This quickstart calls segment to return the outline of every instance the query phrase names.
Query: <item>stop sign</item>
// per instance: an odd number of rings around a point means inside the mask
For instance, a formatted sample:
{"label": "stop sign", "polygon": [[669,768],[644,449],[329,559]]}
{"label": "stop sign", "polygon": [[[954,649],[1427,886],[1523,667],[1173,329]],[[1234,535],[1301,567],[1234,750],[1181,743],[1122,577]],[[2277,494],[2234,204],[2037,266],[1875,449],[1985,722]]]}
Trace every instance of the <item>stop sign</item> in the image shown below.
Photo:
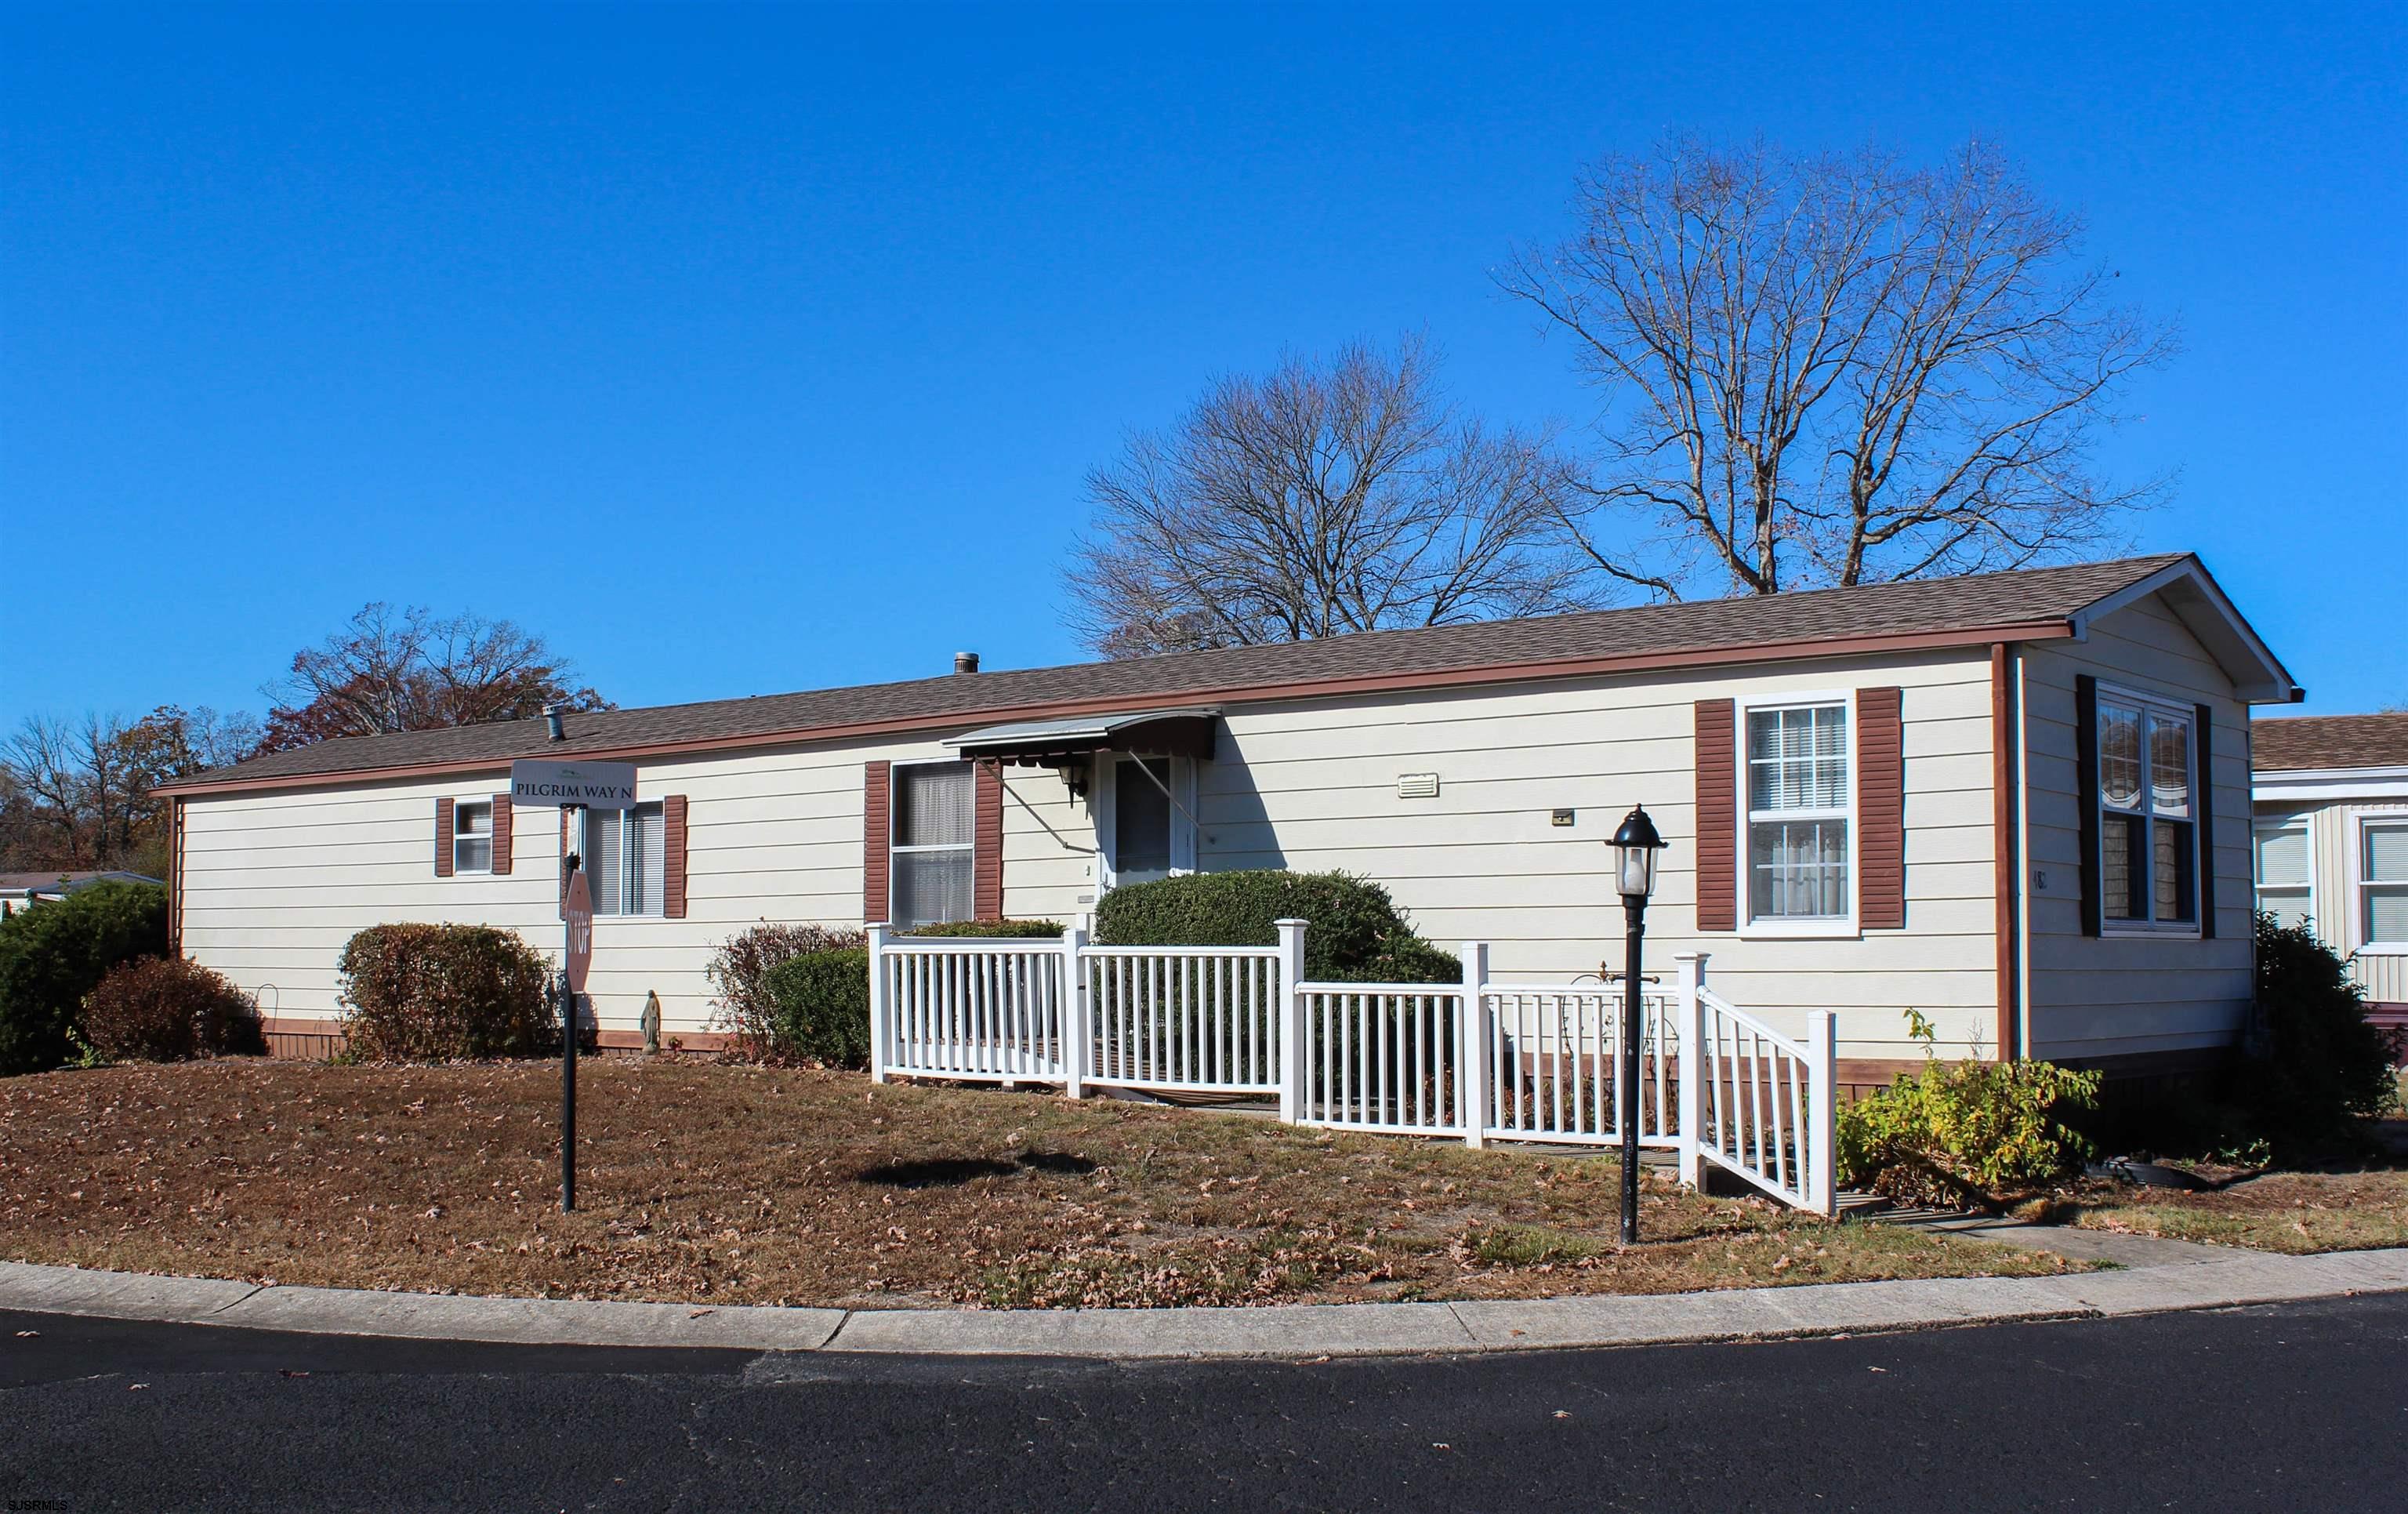
{"label": "stop sign", "polygon": [[584,989],[591,963],[594,916],[590,887],[582,867],[572,872],[562,912],[566,928],[565,969],[571,991],[581,993]]}

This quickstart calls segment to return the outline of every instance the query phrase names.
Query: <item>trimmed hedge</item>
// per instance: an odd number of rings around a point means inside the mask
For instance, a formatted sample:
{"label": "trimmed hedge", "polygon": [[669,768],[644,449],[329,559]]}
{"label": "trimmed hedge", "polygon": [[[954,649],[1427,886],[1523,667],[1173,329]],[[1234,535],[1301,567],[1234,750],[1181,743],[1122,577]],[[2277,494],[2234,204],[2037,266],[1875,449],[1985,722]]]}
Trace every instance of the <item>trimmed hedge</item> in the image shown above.
{"label": "trimmed hedge", "polygon": [[755,1060],[774,1053],[779,1038],[779,1010],[767,983],[768,973],[791,959],[808,953],[860,948],[865,943],[864,931],[856,929],[763,922],[725,940],[716,950],[707,972],[718,990],[711,1028],[727,1034],[732,1053]]}
{"label": "trimmed hedge", "polygon": [[363,1060],[422,1061],[539,1056],[559,1049],[556,1015],[545,1002],[548,964],[542,956],[513,932],[480,926],[399,924],[368,928],[351,938],[338,962],[342,984],[339,997],[350,1054]]}
{"label": "trimmed hedge", "polygon": [[1096,939],[1100,945],[1271,945],[1278,940],[1274,921],[1290,917],[1307,920],[1305,973],[1311,980],[1408,983],[1460,981],[1460,959],[1420,938],[1381,884],[1340,872],[1302,873],[1283,870],[1255,870],[1184,875],[1117,888],[1103,898],[1096,914]]}
{"label": "trimmed hedge", "polygon": [[167,898],[162,886],[111,882],[95,885],[57,900],[37,902],[0,922],[0,1075],[58,1068],[77,1056],[72,1039],[84,1001],[114,966],[138,958],[164,956],[167,949]]}
{"label": "trimmed hedge", "polygon": [[113,967],[82,1002],[83,1035],[95,1054],[112,1060],[176,1061],[225,1055],[265,1055],[266,1049],[259,1018],[251,1001],[227,978],[191,960],[170,958],[145,958]]}
{"label": "trimmed hedge", "polygon": [[837,1067],[857,1069],[867,1066],[870,1044],[869,1024],[868,957],[866,947],[802,953],[778,964],[766,974],[765,986],[776,1007],[776,1047],[781,1054]]}

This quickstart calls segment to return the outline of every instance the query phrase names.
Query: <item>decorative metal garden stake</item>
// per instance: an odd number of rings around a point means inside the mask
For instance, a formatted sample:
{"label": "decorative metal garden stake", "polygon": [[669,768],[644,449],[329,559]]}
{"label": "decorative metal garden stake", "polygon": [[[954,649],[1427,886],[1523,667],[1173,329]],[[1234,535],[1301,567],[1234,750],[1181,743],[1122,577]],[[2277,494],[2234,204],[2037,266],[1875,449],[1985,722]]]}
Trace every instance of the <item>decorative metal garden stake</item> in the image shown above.
{"label": "decorative metal garden stake", "polygon": [[1626,910],[1627,957],[1620,1056],[1617,1074],[1623,1163],[1622,1183],[1622,1239],[1626,1246],[1638,1241],[1641,1045],[1643,1032],[1641,959],[1644,911],[1656,881],[1657,854],[1666,846],[1641,806],[1635,806],[1609,843],[1617,853],[1616,879]]}

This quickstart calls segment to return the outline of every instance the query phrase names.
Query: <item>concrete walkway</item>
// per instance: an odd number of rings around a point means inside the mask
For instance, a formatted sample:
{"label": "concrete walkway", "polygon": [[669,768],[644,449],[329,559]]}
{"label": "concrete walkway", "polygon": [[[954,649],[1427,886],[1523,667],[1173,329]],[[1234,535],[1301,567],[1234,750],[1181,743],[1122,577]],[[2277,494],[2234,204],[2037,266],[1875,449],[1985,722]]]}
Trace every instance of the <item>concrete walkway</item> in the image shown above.
{"label": "concrete walkway", "polygon": [[1776,1338],[2063,1318],[2094,1318],[2408,1291],[2408,1248],[2291,1257],[2226,1250],[2211,1259],[2046,1278],[1971,1278],[1816,1285],[1647,1296],[1594,1296],[1554,1300],[1142,1310],[852,1310],[506,1299],[271,1286],[0,1262],[0,1308],[310,1333],[563,1345],[669,1346],[754,1350],[1129,1358],[1282,1358],[1481,1351]]}

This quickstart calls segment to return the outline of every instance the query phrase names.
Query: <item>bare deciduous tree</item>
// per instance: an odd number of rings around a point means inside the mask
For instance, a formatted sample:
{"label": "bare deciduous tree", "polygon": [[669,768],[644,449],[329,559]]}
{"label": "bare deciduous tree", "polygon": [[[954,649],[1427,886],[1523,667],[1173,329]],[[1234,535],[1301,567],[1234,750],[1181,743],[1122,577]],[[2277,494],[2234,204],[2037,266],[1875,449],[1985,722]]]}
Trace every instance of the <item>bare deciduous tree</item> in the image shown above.
{"label": "bare deciduous tree", "polygon": [[287,676],[265,690],[277,702],[268,716],[263,750],[282,750],[335,737],[441,728],[501,719],[530,717],[553,701],[580,711],[612,708],[592,687],[572,687],[572,668],[540,639],[510,623],[465,614],[438,619],[424,610],[374,602],[322,644],[296,653]]}
{"label": "bare deciduous tree", "polygon": [[1974,143],[1939,172],[1912,170],[1885,153],[1793,158],[1762,145],[1728,151],[1681,139],[1646,159],[1609,158],[1580,181],[1576,233],[1557,248],[1521,255],[1498,279],[1575,342],[1579,364],[1605,392],[1606,451],[1582,502],[1560,524],[1604,572],[1670,598],[1696,589],[1769,593],[1814,583],[1844,584],[2008,568],[2101,542],[2162,485],[2116,486],[2094,475],[2089,454],[2127,378],[2168,355],[2171,340],[2109,298],[2113,274],[2076,262],[2079,223],[2044,205],[1997,151]]}
{"label": "bare deciduous tree", "polygon": [[1391,354],[1354,343],[1325,362],[1290,357],[1265,378],[1221,378],[1166,432],[1134,434],[1120,459],[1087,479],[1096,518],[1075,551],[1067,575],[1074,625],[1107,656],[1308,640],[1346,632],[1554,612],[1589,603],[1585,566],[1553,539],[1571,483],[1545,438],[1484,426],[1445,401],[1428,346],[1410,337]]}

